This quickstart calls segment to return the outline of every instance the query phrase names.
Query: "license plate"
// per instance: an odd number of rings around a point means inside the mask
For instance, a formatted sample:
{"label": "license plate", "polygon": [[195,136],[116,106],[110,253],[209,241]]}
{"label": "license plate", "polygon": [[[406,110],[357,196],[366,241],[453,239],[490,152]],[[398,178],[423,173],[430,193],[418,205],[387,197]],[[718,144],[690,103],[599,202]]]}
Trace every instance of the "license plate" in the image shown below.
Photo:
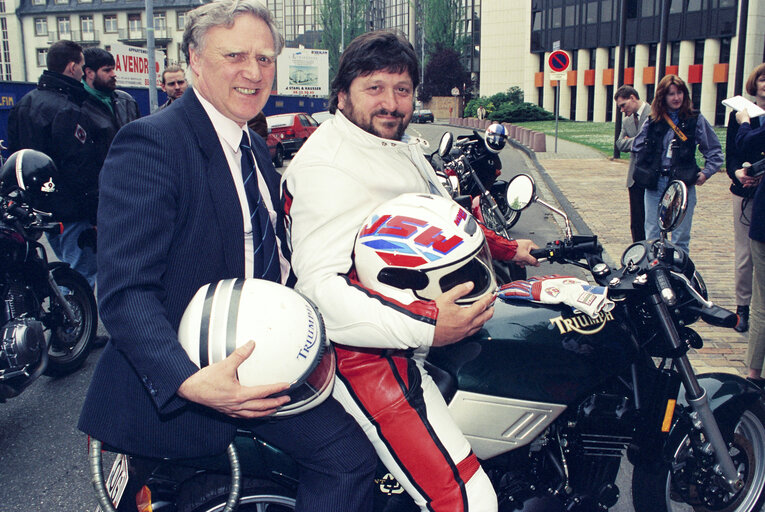
{"label": "license plate", "polygon": [[[119,504],[122,496],[127,485],[129,477],[128,470],[128,457],[124,454],[119,454],[115,459],[108,478],[106,482],[106,487],[108,494],[116,508]],[[94,512],[104,512],[100,504]]]}

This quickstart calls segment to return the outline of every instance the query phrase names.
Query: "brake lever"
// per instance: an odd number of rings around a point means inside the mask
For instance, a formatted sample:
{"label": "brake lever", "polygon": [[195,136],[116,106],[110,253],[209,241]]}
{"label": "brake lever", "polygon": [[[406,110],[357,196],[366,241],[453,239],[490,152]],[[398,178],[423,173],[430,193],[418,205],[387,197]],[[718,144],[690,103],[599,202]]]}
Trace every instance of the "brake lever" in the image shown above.
{"label": "brake lever", "polygon": [[690,281],[686,276],[681,273],[669,270],[673,276],[680,278],[682,282],[686,285],[686,287],[695,298],[707,308],[712,308],[714,305],[714,303],[703,298],[693,287]]}

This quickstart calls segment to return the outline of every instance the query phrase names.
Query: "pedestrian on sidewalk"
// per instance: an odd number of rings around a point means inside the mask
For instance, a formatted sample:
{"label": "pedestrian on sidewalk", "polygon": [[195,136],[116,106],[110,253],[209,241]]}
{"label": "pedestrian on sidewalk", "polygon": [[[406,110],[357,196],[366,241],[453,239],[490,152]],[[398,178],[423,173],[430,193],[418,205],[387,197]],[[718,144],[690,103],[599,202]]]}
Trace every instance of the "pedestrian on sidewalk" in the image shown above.
{"label": "pedestrian on sidewalk", "polygon": [[[709,122],[700,113],[693,111],[688,88],[684,81],[676,75],[667,75],[659,82],[651,108],[651,115],[634,141],[632,150],[636,155],[636,167],[651,170],[657,175],[655,184],[645,189],[645,230],[647,239],[659,238],[658,206],[665,188],[671,180],[682,179],[688,187],[688,205],[684,219],[671,235],[674,245],[689,254],[692,220],[697,200],[695,187],[702,185],[722,167],[723,159],[721,145]],[[695,155],[697,145],[705,160],[704,170],[700,170],[696,164]]]}
{"label": "pedestrian on sidewalk", "polygon": [[[757,187],[745,187],[736,176],[736,170],[741,169],[744,162],[753,163],[765,157],[762,152],[765,148],[754,144],[738,146],[736,140],[740,125],[739,120],[749,123],[750,129],[755,130],[762,125],[761,116],[750,120],[746,112],[743,112],[731,112],[726,137],[726,162],[727,172],[732,181],[730,188],[733,204],[733,213],[735,261],[735,286],[737,310],[739,322],[734,329],[738,332],[747,332],[749,324],[750,303],[752,294],[752,262],[750,240],[748,235],[752,217],[752,201]],[[747,93],[754,97],[754,103],[765,109],[765,62],[756,67],[747,80],[745,89]]]}
{"label": "pedestrian on sidewalk", "polygon": [[[650,106],[644,101],[640,99],[639,94],[634,88],[628,85],[623,85],[616,92],[614,98],[619,109],[624,115],[621,131],[615,143],[616,148],[622,152],[630,152],[635,138],[641,130],[650,114]],[[644,195],[645,189],[635,181],[633,177],[635,168],[635,155],[631,153],[626,185],[628,189],[630,213],[630,227],[633,243],[645,239],[645,216]]]}

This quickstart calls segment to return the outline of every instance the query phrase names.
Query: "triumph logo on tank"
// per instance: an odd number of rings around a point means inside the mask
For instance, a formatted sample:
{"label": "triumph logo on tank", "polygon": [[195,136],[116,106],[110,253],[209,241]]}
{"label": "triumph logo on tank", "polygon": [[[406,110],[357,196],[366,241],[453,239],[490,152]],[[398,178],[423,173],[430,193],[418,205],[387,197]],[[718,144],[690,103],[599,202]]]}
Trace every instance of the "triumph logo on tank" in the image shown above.
{"label": "triumph logo on tank", "polygon": [[575,332],[586,335],[591,335],[601,331],[608,321],[614,320],[613,316],[611,312],[601,312],[597,318],[592,318],[587,315],[580,314],[567,318],[561,316],[550,319],[550,323],[556,326],[561,334],[566,334],[571,332]]}

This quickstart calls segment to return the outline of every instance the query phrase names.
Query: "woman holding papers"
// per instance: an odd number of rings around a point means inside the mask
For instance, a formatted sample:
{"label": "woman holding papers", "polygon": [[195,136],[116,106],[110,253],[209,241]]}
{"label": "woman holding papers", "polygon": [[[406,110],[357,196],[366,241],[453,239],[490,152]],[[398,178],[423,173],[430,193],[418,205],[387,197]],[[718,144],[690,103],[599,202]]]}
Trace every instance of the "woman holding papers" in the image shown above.
{"label": "woman holding papers", "polygon": [[[756,187],[745,187],[735,174],[744,162],[753,163],[765,157],[765,147],[759,147],[755,144],[737,146],[736,140],[742,122],[749,125],[744,131],[760,128],[762,116],[751,118],[745,108],[730,113],[726,138],[726,162],[727,172],[732,182],[730,189],[732,194],[735,256],[735,286],[737,310],[739,321],[734,330],[745,333],[749,327],[749,316],[752,291],[752,261],[749,234],[752,216],[752,201]],[[765,63],[758,65],[746,80],[746,92],[754,97],[755,105],[765,109]]]}

